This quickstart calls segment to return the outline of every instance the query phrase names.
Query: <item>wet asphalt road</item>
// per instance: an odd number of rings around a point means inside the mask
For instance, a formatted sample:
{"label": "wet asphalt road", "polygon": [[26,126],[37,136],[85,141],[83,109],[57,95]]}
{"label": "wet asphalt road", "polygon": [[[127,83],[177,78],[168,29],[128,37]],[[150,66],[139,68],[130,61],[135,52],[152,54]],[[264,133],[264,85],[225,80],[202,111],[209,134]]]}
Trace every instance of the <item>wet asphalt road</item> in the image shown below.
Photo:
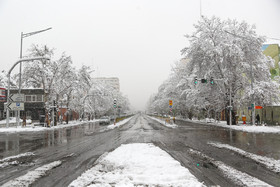
{"label": "wet asphalt road", "polygon": [[92,167],[95,161],[104,153],[114,150],[122,144],[133,143],[153,143],[166,151],[174,158],[191,171],[200,181],[204,181],[207,186],[215,185],[226,186],[237,186],[234,182],[225,177],[209,160],[190,153],[190,148],[199,151],[240,171],[244,172],[269,184],[275,186],[280,186],[280,174],[271,171],[267,169],[260,164],[250,159],[225,149],[219,149],[207,144],[207,142],[217,142],[227,144],[255,154],[280,160],[280,138],[279,134],[262,134],[248,133],[212,126],[201,125],[189,122],[179,121],[175,122],[180,126],[174,129],[165,127],[157,122],[144,115],[139,114],[133,117],[128,123],[121,127],[113,130],[105,131],[105,127],[95,123],[88,124],[56,130],[42,132],[24,133],[0,134],[0,159],[10,156],[28,152],[32,152],[36,155],[22,158],[21,164],[0,168],[0,185],[8,181],[23,175],[28,171],[57,160],[63,160],[62,165],[52,170],[47,175],[36,182],[32,186],[66,186],[78,177],[86,170]]}

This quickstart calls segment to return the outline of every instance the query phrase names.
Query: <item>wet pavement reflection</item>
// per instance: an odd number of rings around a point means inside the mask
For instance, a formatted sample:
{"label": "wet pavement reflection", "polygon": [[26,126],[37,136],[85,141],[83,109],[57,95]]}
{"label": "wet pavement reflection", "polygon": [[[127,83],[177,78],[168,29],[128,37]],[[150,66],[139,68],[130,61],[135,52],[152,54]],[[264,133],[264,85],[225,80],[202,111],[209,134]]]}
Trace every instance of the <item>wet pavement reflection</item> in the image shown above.
{"label": "wet pavement reflection", "polygon": [[[212,141],[230,145],[258,155],[270,157],[279,160],[280,158],[280,134],[262,133],[250,133],[213,126],[209,126],[190,123],[189,122],[177,121],[179,127],[177,130],[173,129],[169,129],[165,132],[169,136],[161,136],[155,127],[143,123],[135,125],[131,123],[115,132],[117,133],[115,142],[147,142],[151,141],[155,138],[177,139],[177,138],[189,140],[192,139],[205,145]],[[76,141],[85,136],[89,136],[105,130],[106,126],[102,126],[97,122],[95,123],[91,123],[75,126],[45,131],[37,132],[9,133],[0,133],[0,159],[9,156],[27,152],[32,152],[38,149],[66,144]],[[172,133],[174,133],[174,138],[172,138]]]}
{"label": "wet pavement reflection", "polygon": [[199,139],[198,141],[206,143],[211,141],[215,141],[221,143],[230,145],[241,149],[261,156],[265,156],[273,158],[280,161],[280,134],[268,133],[251,133],[224,128],[213,126],[194,124],[187,123],[182,121],[178,122],[180,125],[180,133],[192,132],[187,134],[195,139]]}
{"label": "wet pavement reflection", "polygon": [[0,133],[0,159],[8,156],[15,155],[26,152],[31,152],[41,148],[60,145],[69,143],[74,140],[81,138],[87,135],[102,131],[107,127],[103,126],[100,126],[98,122],[90,123],[81,125],[65,127],[65,128],[56,129],[37,132],[30,132],[8,133]]}

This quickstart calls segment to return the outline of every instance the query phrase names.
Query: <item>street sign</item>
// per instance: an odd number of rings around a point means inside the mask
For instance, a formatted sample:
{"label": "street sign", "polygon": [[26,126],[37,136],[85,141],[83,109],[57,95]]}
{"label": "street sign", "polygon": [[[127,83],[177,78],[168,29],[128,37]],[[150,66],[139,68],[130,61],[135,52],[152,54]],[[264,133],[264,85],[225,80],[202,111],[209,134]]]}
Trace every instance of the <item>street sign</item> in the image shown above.
{"label": "street sign", "polygon": [[8,110],[24,110],[24,103],[20,102],[16,102],[14,103],[10,103],[6,105],[8,106],[6,106]]}
{"label": "street sign", "polygon": [[255,106],[255,109],[262,109],[264,107],[260,106]]}
{"label": "street sign", "polygon": [[10,97],[9,96],[11,102],[24,102],[24,94],[11,94]]}

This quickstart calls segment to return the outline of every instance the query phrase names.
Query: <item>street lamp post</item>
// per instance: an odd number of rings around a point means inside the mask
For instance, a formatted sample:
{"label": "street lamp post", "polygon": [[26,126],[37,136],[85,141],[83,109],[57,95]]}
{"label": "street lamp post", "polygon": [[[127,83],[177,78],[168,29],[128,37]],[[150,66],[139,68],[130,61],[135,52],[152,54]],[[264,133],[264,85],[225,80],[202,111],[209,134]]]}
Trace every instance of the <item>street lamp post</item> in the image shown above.
{"label": "street lamp post", "polygon": [[[20,59],[22,59],[22,54],[23,38],[25,38],[39,33],[44,32],[48,30],[53,29],[51,27],[43,30],[41,30],[28,33],[25,33],[21,32],[21,37],[20,52]],[[21,91],[21,79],[22,65],[21,60],[20,64],[19,77],[19,92],[18,92],[20,95]],[[17,127],[19,124],[20,114],[19,110],[16,116],[17,116]]]}
{"label": "street lamp post", "polygon": [[39,60],[50,60],[49,58],[45,57],[35,57],[33,58],[21,59],[16,62],[11,68],[8,72],[8,89],[7,98],[6,113],[6,127],[9,127],[9,116],[10,112],[9,108],[10,98],[10,76],[12,71],[15,67],[18,64],[22,62],[30,61]]}

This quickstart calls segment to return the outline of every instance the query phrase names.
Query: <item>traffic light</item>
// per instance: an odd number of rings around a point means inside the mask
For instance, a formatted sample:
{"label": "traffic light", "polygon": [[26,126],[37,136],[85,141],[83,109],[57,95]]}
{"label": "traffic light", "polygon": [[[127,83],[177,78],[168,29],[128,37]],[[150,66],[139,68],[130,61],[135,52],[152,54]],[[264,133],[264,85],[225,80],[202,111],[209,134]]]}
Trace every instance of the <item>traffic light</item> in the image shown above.
{"label": "traffic light", "polygon": [[201,79],[201,83],[207,83],[207,79]]}
{"label": "traffic light", "polygon": [[198,80],[196,76],[194,79],[194,84],[197,85],[198,84]]}
{"label": "traffic light", "polygon": [[114,103],[113,104],[115,105],[113,105],[115,109],[117,106],[117,99],[114,99]]}
{"label": "traffic light", "polygon": [[214,85],[214,81],[213,77],[211,77],[210,82],[211,85]]}

